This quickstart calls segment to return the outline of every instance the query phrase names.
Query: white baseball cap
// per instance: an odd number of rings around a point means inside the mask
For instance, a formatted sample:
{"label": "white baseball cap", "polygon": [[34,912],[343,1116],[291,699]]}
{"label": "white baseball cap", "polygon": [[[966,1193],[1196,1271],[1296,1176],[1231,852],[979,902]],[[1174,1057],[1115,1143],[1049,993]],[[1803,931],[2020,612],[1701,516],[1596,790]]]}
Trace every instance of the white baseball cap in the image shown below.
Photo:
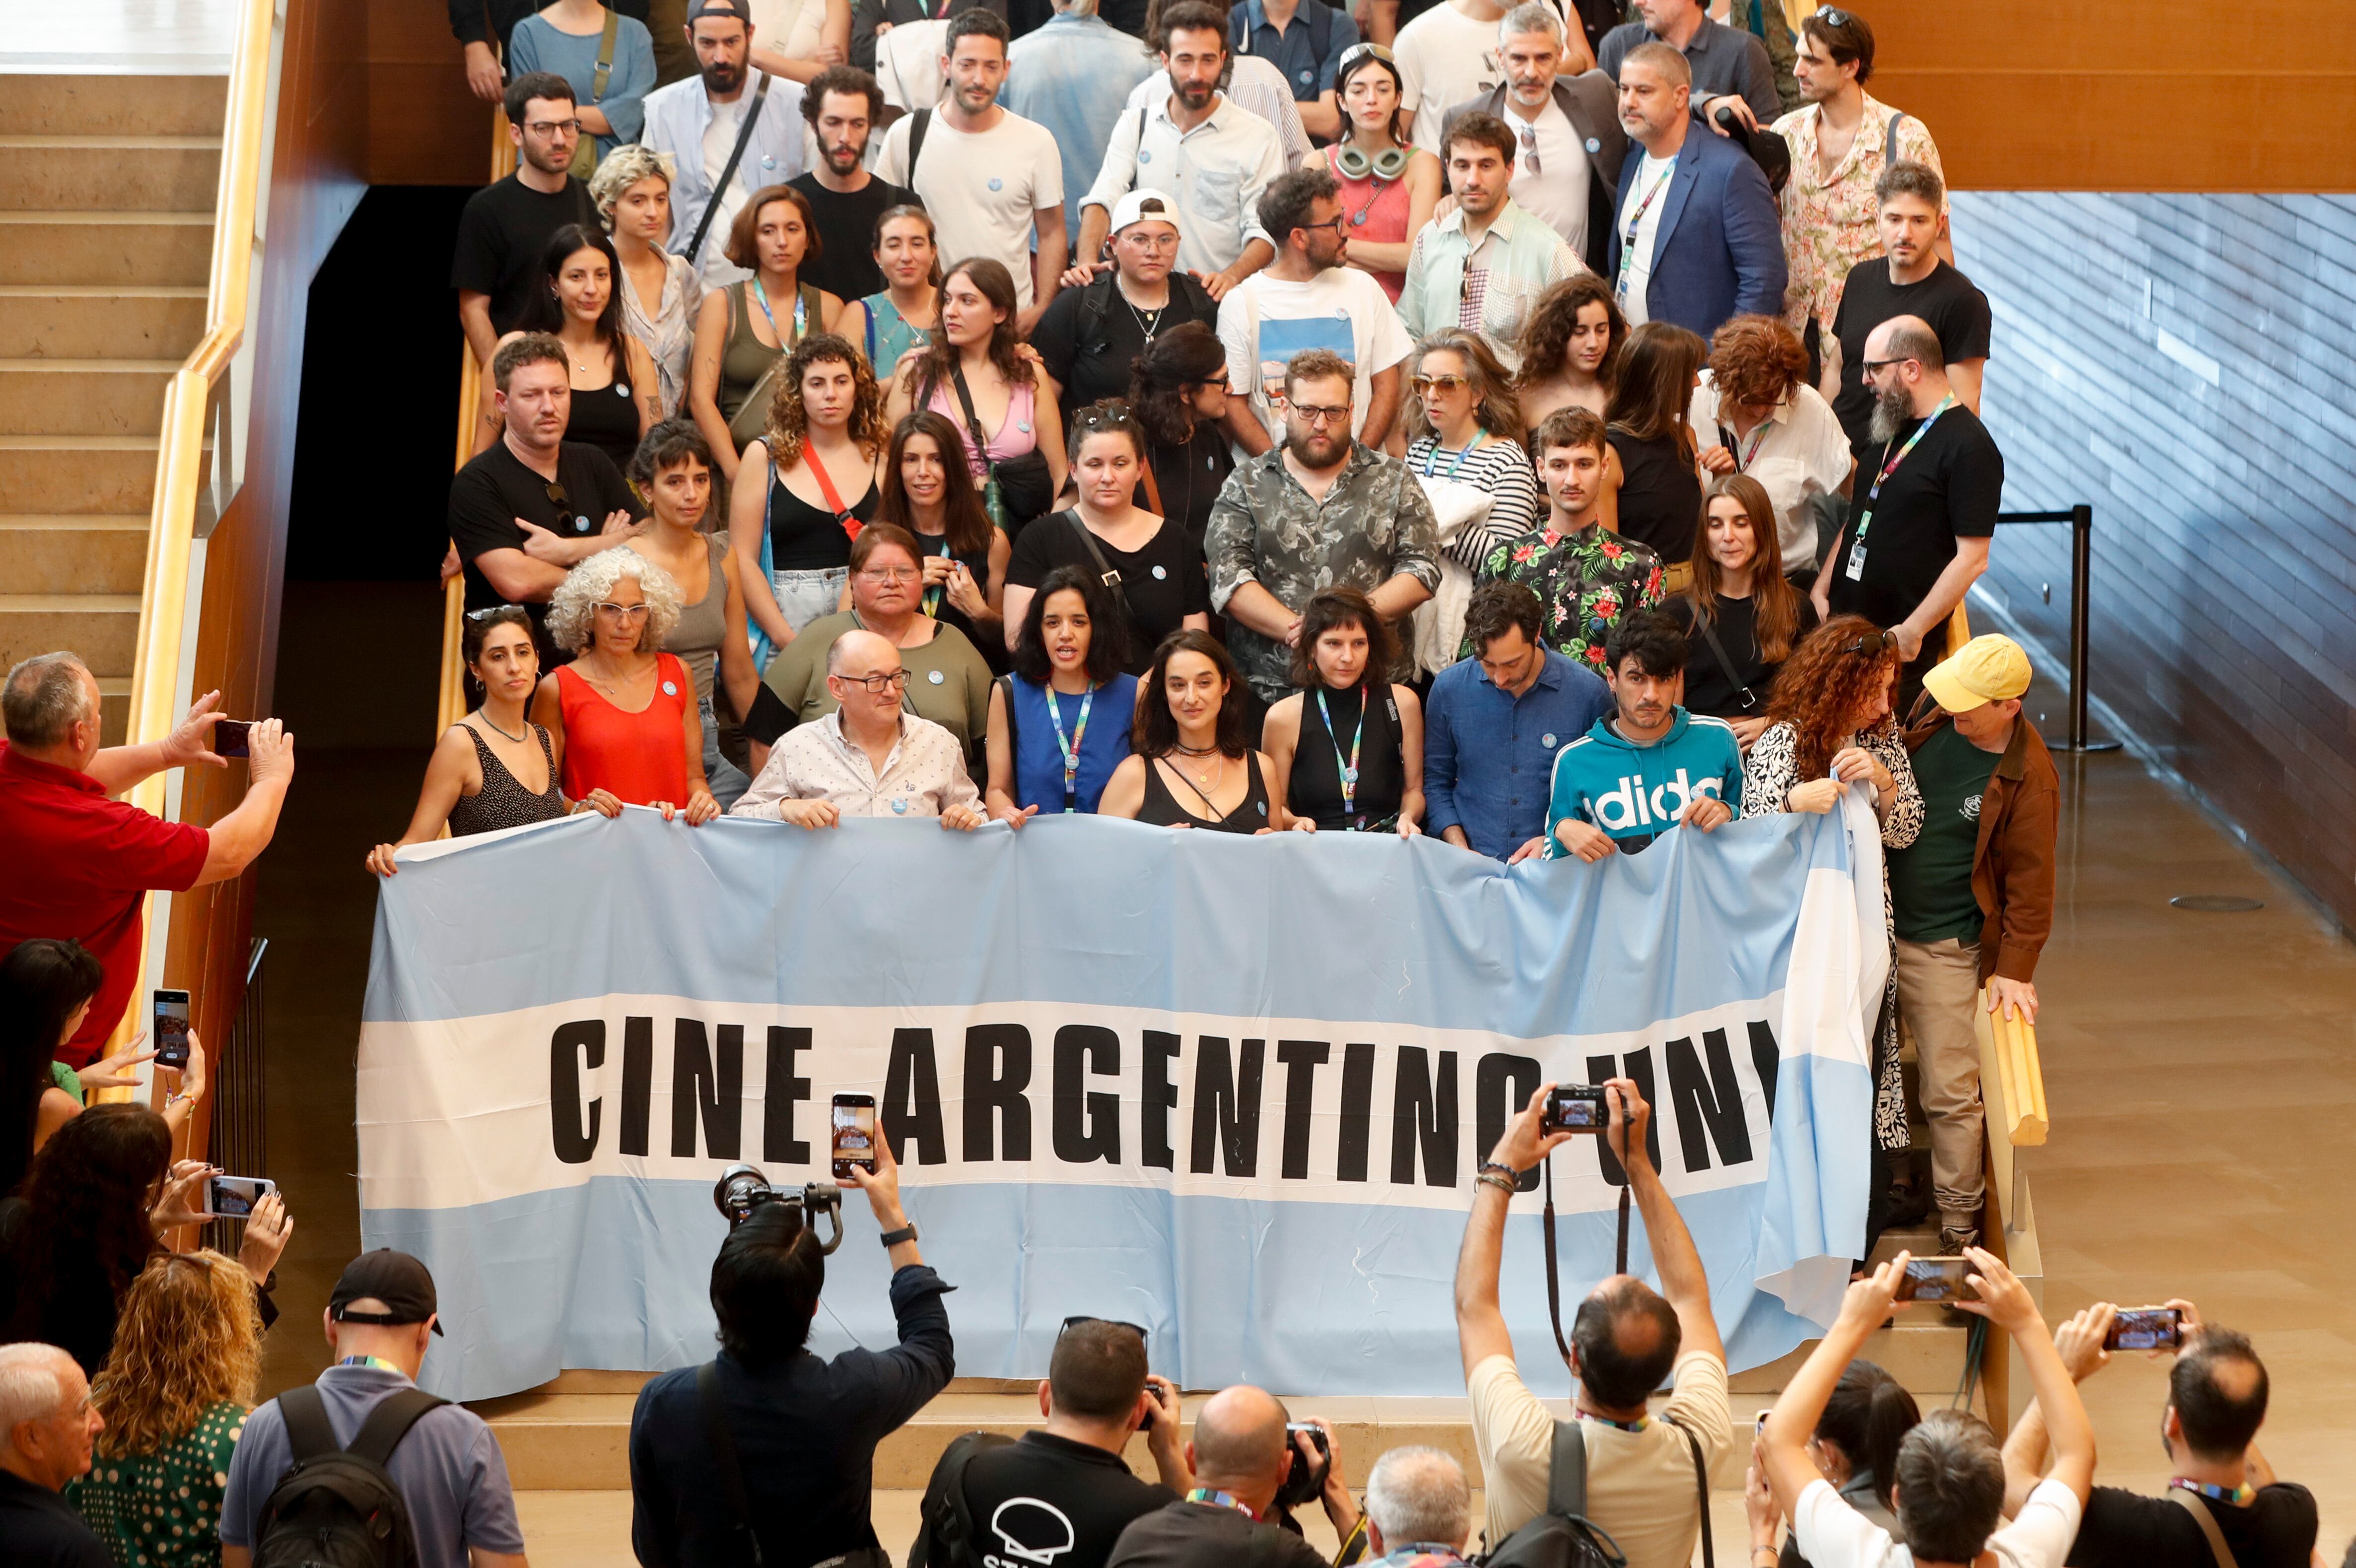
{"label": "white baseball cap", "polygon": [[[1151,219],[1168,223],[1174,229],[1180,229],[1179,210],[1173,198],[1156,189],[1140,188],[1131,191],[1120,198],[1113,211],[1109,231],[1118,234],[1139,221]],[[1147,202],[1157,204],[1157,210],[1146,210]]]}

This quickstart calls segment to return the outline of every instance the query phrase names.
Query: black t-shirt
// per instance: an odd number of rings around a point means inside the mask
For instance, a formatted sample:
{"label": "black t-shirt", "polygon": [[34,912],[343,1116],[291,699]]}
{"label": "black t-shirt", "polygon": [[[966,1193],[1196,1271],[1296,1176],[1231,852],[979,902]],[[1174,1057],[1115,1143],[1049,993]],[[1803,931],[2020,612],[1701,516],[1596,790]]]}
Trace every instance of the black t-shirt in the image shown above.
{"label": "black t-shirt", "polygon": [[[2073,1568],[2214,1568],[2215,1558],[2197,1520],[2177,1501],[2098,1486],[2092,1490],[2078,1534],[2065,1562]],[[2208,1509],[2240,1568],[2306,1568],[2319,1529],[2317,1505],[2308,1488],[2296,1483],[2279,1482],[2258,1490],[2248,1508],[2211,1503],[2195,1494],[2193,1500]]]}
{"label": "black t-shirt", "polygon": [[1153,446],[1149,456],[1161,503],[1157,507],[1141,482],[1135,503],[1182,523],[1198,551],[1202,549],[1211,511],[1235,465],[1232,446],[1217,425],[1198,420],[1191,442],[1183,446]]}
{"label": "black t-shirt", "polygon": [[[1153,652],[1164,636],[1182,628],[1184,615],[1209,612],[1207,576],[1201,547],[1190,539],[1183,528],[1167,520],[1138,552],[1120,551],[1098,538],[1093,540],[1108,566],[1119,574],[1129,610],[1127,673],[1142,676],[1151,668]],[[1015,539],[1007,572],[1006,584],[1035,590],[1052,570],[1070,565],[1094,576],[1099,572],[1073,512],[1053,514],[1031,523]]]}
{"label": "black t-shirt", "polygon": [[1842,301],[1834,324],[1841,352],[1842,379],[1834,405],[1859,464],[1867,464],[1874,395],[1865,382],[1866,341],[1876,327],[1897,315],[1912,315],[1924,320],[1939,338],[1944,358],[1950,363],[1985,357],[1990,353],[1991,311],[1987,296],[1953,265],[1942,260],[1928,277],[1912,285],[1895,285],[1890,280],[1887,257],[1874,257],[1853,267],[1847,275]]}
{"label": "black t-shirt", "polygon": [[[2000,451],[1978,418],[1959,402],[1946,410],[1882,485],[1878,497],[1868,503],[1874,479],[1887,460],[1877,445],[1856,478],[1848,524],[1823,567],[1831,581],[1828,602],[1833,612],[1860,613],[1885,628],[1912,614],[1954,555],[1957,538],[1987,538],[1993,533],[2003,487],[2004,465]],[[1848,570],[1862,522],[1866,554],[1861,578],[1853,580]],[[1922,422],[1911,420],[1901,427],[1886,449],[1894,457]]]}
{"label": "black t-shirt", "polygon": [[466,203],[460,220],[451,270],[451,283],[457,290],[487,293],[492,327],[500,335],[515,329],[538,275],[546,246],[556,230],[569,224],[580,224],[594,233],[603,232],[594,204],[584,183],[568,175],[563,190],[548,194],[531,189],[512,174],[477,191]]}
{"label": "black t-shirt", "polygon": [[58,1494],[5,1470],[0,1470],[0,1560],[16,1568],[112,1568],[111,1554],[75,1509]]}
{"label": "black t-shirt", "polygon": [[885,282],[873,257],[875,224],[883,212],[896,205],[923,205],[914,192],[873,176],[861,190],[845,194],[828,189],[812,172],[787,182],[809,199],[821,253],[805,260],[798,272],[799,280],[850,303],[884,290]]}
{"label": "black t-shirt", "polygon": [[1137,310],[1107,277],[1100,277],[1086,288],[1062,291],[1048,304],[1030,340],[1063,391],[1058,404],[1067,416],[1088,404],[1108,398],[1128,398],[1133,365],[1147,345],[1145,320],[1153,319],[1156,334],[1192,320],[1216,327],[1218,307],[1191,277],[1173,273],[1170,280],[1168,303],[1159,315]]}
{"label": "black t-shirt", "polygon": [[1301,1536],[1276,1525],[1258,1522],[1233,1508],[1179,1500],[1137,1520],[1123,1532],[1106,1568],[1326,1568],[1325,1557]]}
{"label": "black t-shirt", "polygon": [[1652,548],[1665,564],[1684,563],[1691,557],[1701,506],[1701,490],[1694,464],[1682,454],[1673,435],[1644,442],[1615,428],[1606,437],[1622,462],[1622,483],[1618,494],[1619,534]]}
{"label": "black t-shirt", "polygon": [[[1756,597],[1717,596],[1713,630],[1733,669],[1730,679],[1699,627],[1697,604],[1689,595],[1680,593],[1662,606],[1688,635],[1684,706],[1692,713],[1729,720],[1762,717],[1776,667],[1768,665],[1760,653],[1755,627]],[[1817,624],[1812,601],[1795,591],[1800,613],[1794,645]],[[1741,688],[1748,687],[1756,699],[1753,707],[1743,704]]]}
{"label": "black t-shirt", "polygon": [[[969,1460],[963,1478],[968,1506],[985,1542],[996,1546],[994,1536],[1003,1537],[1006,1548],[999,1559],[1054,1563],[1054,1568],[1102,1568],[1129,1523],[1177,1500],[1168,1488],[1137,1478],[1119,1455],[1042,1431],[1031,1431],[1013,1443],[985,1449]],[[923,1555],[926,1563],[945,1565],[949,1559],[936,1541]]]}
{"label": "black t-shirt", "polygon": [[[601,531],[607,515],[622,509],[637,519],[646,511],[608,457],[596,448],[568,442],[560,444],[557,482],[565,498],[562,507],[549,493],[548,481],[524,464],[502,440],[472,459],[455,475],[449,492],[448,531],[465,564],[466,603],[469,610],[495,606],[506,602],[475,562],[480,555],[498,549],[522,549],[525,536],[515,521],[519,517],[566,538],[579,538]],[[529,605],[536,625],[544,623],[545,604]]]}

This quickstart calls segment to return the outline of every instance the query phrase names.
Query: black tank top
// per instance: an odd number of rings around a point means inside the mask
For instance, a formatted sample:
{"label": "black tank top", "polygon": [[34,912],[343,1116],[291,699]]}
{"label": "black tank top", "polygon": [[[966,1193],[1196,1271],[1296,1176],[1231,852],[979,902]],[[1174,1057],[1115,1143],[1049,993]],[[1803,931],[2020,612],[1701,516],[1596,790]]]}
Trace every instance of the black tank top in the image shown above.
{"label": "black tank top", "polygon": [[[1298,815],[1314,816],[1321,831],[1387,830],[1395,826],[1404,789],[1400,723],[1394,697],[1386,684],[1365,717],[1362,735],[1357,722],[1366,688],[1364,685],[1345,690],[1324,688],[1322,693],[1333,727],[1329,731],[1319,707],[1320,690],[1303,692],[1300,731],[1288,785],[1288,808]],[[1350,754],[1354,736],[1358,741],[1358,773],[1352,808],[1344,809],[1341,771]]]}
{"label": "black tank top", "polygon": [[[1215,819],[1196,815],[1181,804],[1165,783],[1163,771],[1153,758],[1146,761],[1147,784],[1137,821],[1166,827],[1184,823],[1195,828],[1248,835],[1271,826],[1266,788],[1255,752],[1246,753],[1248,786],[1247,795],[1233,812],[1222,818]],[[1184,786],[1196,804],[1214,810],[1193,788],[1191,780]]]}
{"label": "black tank top", "polygon": [[594,389],[573,389],[571,395],[569,419],[563,440],[591,445],[604,452],[626,475],[640,440],[638,389],[619,377],[604,387]]}
{"label": "black tank top", "polygon": [[[944,588],[933,613],[942,624],[956,627],[973,644],[996,676],[1006,674],[1011,667],[1011,656],[1001,634],[984,635],[969,617],[950,602]],[[965,565],[977,586],[986,596],[989,584],[989,549],[977,552],[948,552],[945,535],[916,532],[914,536],[924,556],[949,555]]]}
{"label": "black tank top", "polygon": [[1607,437],[1621,460],[1624,480],[1618,495],[1619,533],[1654,549],[1665,565],[1680,565],[1690,560],[1701,507],[1701,488],[1693,464],[1681,456],[1674,435],[1645,442],[1615,429]]}
{"label": "black tank top", "polygon": [[[784,484],[773,462],[769,508],[773,571],[820,571],[846,567],[850,558],[851,536],[831,511],[801,499]],[[879,502],[879,492],[870,473],[863,493],[847,505],[851,516],[862,523],[871,520]]]}
{"label": "black tank top", "polygon": [[463,726],[477,751],[482,776],[481,788],[474,796],[461,795],[452,807],[447,821],[452,837],[463,837],[548,820],[563,816],[565,811],[548,731],[535,723],[530,726],[539,741],[549,768],[549,784],[545,793],[535,795],[520,783],[488,747],[484,737],[471,725]]}

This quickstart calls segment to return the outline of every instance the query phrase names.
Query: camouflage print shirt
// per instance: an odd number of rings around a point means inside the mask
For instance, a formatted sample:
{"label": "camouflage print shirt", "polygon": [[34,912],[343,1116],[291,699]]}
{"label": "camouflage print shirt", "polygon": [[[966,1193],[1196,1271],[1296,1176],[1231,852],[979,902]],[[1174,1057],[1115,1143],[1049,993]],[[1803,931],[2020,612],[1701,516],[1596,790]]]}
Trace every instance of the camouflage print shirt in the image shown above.
{"label": "camouflage print shirt", "polygon": [[[1612,626],[1631,609],[1657,607],[1664,600],[1664,570],[1658,556],[1647,546],[1606,530],[1598,523],[1565,534],[1542,522],[1538,528],[1490,549],[1476,577],[1480,582],[1502,580],[1525,583],[1537,594],[1544,613],[1541,641],[1599,676],[1604,672],[1606,642]],[[1460,652],[1460,657],[1473,656],[1469,643]]]}
{"label": "camouflage print shirt", "polygon": [[[1240,584],[1254,581],[1297,615],[1314,592],[1344,585],[1370,592],[1402,573],[1436,591],[1440,581],[1434,516],[1420,483],[1404,463],[1356,444],[1322,502],[1312,498],[1286,467],[1280,445],[1241,464],[1232,472],[1210,514],[1205,539],[1213,606],[1223,613]],[[1273,702],[1290,693],[1290,648],[1228,617],[1226,642],[1246,679],[1263,699]],[[1411,679],[1412,670],[1394,668],[1392,679]]]}

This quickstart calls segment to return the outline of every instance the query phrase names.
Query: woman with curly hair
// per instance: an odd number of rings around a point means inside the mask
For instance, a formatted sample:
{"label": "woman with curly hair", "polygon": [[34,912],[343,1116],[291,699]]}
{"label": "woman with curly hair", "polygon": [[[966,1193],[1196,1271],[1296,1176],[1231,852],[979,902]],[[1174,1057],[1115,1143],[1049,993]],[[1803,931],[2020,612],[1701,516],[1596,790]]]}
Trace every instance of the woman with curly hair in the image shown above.
{"label": "woman with curly hair", "polygon": [[875,522],[889,522],[907,529],[924,551],[922,610],[961,632],[997,671],[1004,661],[1003,592],[1012,547],[1004,531],[991,524],[964,458],[964,439],[951,421],[927,410],[909,414],[896,422],[884,463]]}
{"label": "woman with curly hair", "polygon": [[252,1277],[230,1257],[209,1250],[154,1257],[125,1292],[112,1352],[92,1382],[91,1402],[104,1420],[91,1471],[66,1487],[64,1495],[123,1568],[180,1568],[219,1563],[220,1510],[226,1476],[259,1381],[261,1323]]}
{"label": "woman with curly hair", "polygon": [[691,826],[721,815],[704,773],[701,726],[693,682],[679,657],[660,649],[679,623],[683,603],[676,582],[650,560],[623,546],[590,557],[571,571],[552,596],[546,627],[552,639],[578,656],[539,682],[530,718],[551,735],[565,796],[586,802],[602,791],[615,802],[657,807],[668,819],[682,811]]}
{"label": "woman with curly hair", "polygon": [[877,507],[876,468],[886,440],[878,386],[863,357],[845,338],[820,332],[798,342],[782,362],[764,434],[745,446],[734,477],[730,511],[730,537],[747,614],[753,624],[756,673],[812,620],[837,611],[845,592],[851,544]]}
{"label": "woman with curly hair", "polygon": [[706,294],[697,314],[687,405],[729,482],[736,482],[740,453],[762,434],[786,355],[807,336],[825,331],[843,307],[837,297],[798,279],[801,266],[822,252],[809,199],[791,186],[776,184],[753,192],[730,226],[724,253],[730,262],[753,275]]}
{"label": "woman with curly hair", "polygon": [[1557,283],[1543,293],[1524,325],[1517,345],[1520,366],[1515,385],[1532,429],[1557,409],[1576,406],[1604,417],[1615,379],[1619,352],[1630,331],[1608,281],[1584,272]]}
{"label": "woman with curly hair", "polygon": [[1711,339],[1708,363],[1692,397],[1689,421],[1697,442],[1700,467],[1711,475],[1745,475],[1763,485],[1771,500],[1783,570],[1812,578],[1818,551],[1817,504],[1826,497],[1837,497],[1855,466],[1847,437],[1831,406],[1806,380],[1809,357],[1797,335],[1780,320],[1766,315],[1736,315],[1719,327]]}
{"label": "woman with curly hair", "polygon": [[1012,532],[1051,508],[1066,478],[1064,434],[1055,391],[1019,337],[1015,284],[1003,263],[986,258],[964,260],[946,273],[938,296],[938,328],[922,352],[902,364],[893,382],[886,416],[894,423],[917,408],[928,408],[953,421],[968,435],[967,460],[997,523]]}
{"label": "woman with curly hair", "polygon": [[[1829,813],[1850,784],[1867,784],[1886,849],[1912,845],[1923,824],[1922,800],[1890,701],[1901,662],[1894,637],[1859,615],[1834,615],[1798,644],[1778,676],[1768,701],[1769,724],[1748,751],[1741,812],[1747,818],[1782,812]],[[1875,1033],[1876,1100],[1874,1127],[1878,1162],[1908,1146],[1909,1135],[1898,1049],[1893,964]],[[1881,1228],[1886,1183],[1877,1179],[1864,1250],[1869,1254]],[[1885,923],[1895,944],[1884,865]]]}
{"label": "woman with curly hair", "polygon": [[[93,1378],[112,1353],[121,1300],[150,1260],[164,1251],[158,1232],[208,1219],[201,1207],[204,1184],[217,1171],[199,1161],[171,1161],[172,1131],[163,1116],[143,1105],[110,1103],[91,1108],[61,1127],[37,1156],[22,1196],[0,1201],[0,1342],[37,1340],[61,1347]],[[266,1300],[270,1278],[293,1229],[274,1192],[257,1204],[247,1224],[239,1261],[261,1292],[265,1323],[276,1315]]]}

